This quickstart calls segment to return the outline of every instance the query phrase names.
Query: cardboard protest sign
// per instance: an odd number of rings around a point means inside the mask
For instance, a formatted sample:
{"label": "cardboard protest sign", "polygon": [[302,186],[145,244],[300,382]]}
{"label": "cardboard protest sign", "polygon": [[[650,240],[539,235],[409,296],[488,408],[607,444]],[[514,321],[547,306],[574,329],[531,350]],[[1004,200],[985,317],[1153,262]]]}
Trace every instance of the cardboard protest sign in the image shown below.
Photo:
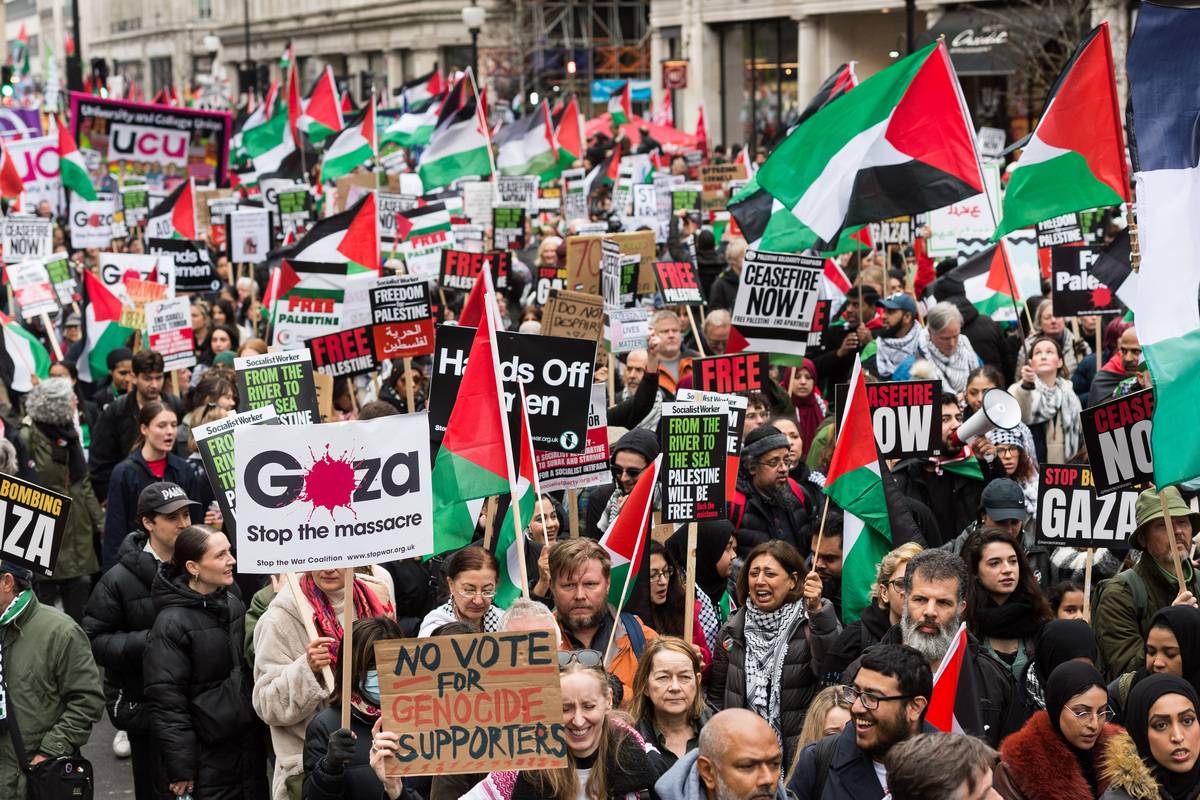
{"label": "cardboard protest sign", "polygon": [[664,298],[664,302],[669,305],[702,305],[704,301],[694,264],[687,261],[681,262],[656,262],[653,267],[658,288]]}
{"label": "cardboard protest sign", "polygon": [[53,249],[52,243],[53,223],[50,219],[32,218],[10,216],[3,221],[3,234],[2,243],[4,264],[10,264],[49,257]]}
{"label": "cardboard protest sign", "polygon": [[726,415],[727,427],[726,444],[725,497],[726,503],[733,502],[736,492],[736,487],[745,418],[748,406],[748,397],[742,394],[726,394],[685,389],[678,389],[676,399],[681,402],[701,403],[720,406]]}
{"label": "cardboard protest sign", "polygon": [[1091,269],[1101,259],[1106,248],[1102,246],[1067,246],[1051,247],[1052,301],[1055,316],[1115,315],[1123,313],[1122,305],[1113,291],[1099,280]]}
{"label": "cardboard protest sign", "polygon": [[179,239],[150,238],[147,242],[147,248],[150,254],[169,256],[174,263],[175,290],[181,292],[214,292],[220,289],[221,283],[210,257],[208,249],[203,241]]}
{"label": "cardboard protest sign", "polygon": [[522,250],[525,246],[525,228],[526,208],[508,205],[496,205],[493,209],[493,246],[500,250]]}
{"label": "cardboard protest sign", "polygon": [[643,305],[631,308],[618,309],[606,314],[604,328],[604,338],[608,351],[614,354],[619,354],[647,348],[650,333],[649,326],[649,312]]}
{"label": "cardboard protest sign", "polygon": [[57,312],[60,305],[53,285],[42,261],[35,260],[17,264],[9,264],[5,266],[5,272],[23,319],[29,320],[44,314],[51,314]]}
{"label": "cardboard protest sign", "polygon": [[575,453],[535,450],[535,459],[542,492],[585,488],[609,483],[611,479],[607,423],[607,401],[606,388],[603,383],[594,383],[592,386],[584,451]]}
{"label": "cardboard protest sign", "polygon": [[566,290],[552,289],[543,309],[541,333],[548,336],[556,336],[597,342],[602,338],[604,326],[604,312],[602,300],[596,296]]}
{"label": "cardboard protest sign", "polygon": [[[532,439],[535,449],[576,453],[584,448],[595,358],[595,344],[587,341],[500,331],[496,335],[505,405],[509,412],[510,431],[519,431],[518,383],[523,384]],[[469,356],[475,328],[439,324],[436,331],[434,362],[429,401],[430,437],[439,446],[447,424]]]}
{"label": "cardboard protest sign", "polygon": [[567,236],[566,241],[566,258],[567,288],[574,291],[595,295],[600,295],[600,268],[603,236],[595,235]]}
{"label": "cardboard protest sign", "polygon": [[1122,397],[1112,399],[1084,410],[1081,418],[1084,440],[1092,467],[1095,491],[1098,496],[1122,489],[1144,488],[1154,480],[1151,438],[1155,400],[1153,388],[1147,388]]}
{"label": "cardboard protest sign", "polygon": [[719,519],[725,517],[725,452],[727,440],[727,420],[724,407],[719,404],[687,402],[668,402],[662,404],[660,438],[663,445],[663,461],[660,475],[662,498],[662,521],[675,523]]}
{"label": "cardboard protest sign", "polygon": [[0,559],[12,562],[47,577],[53,577],[66,529],[71,503],[69,496],[50,491],[37,484],[7,474],[0,474]]}
{"label": "cardboard protest sign", "polygon": [[59,253],[45,259],[42,262],[53,285],[60,304],[66,306],[78,299],[78,284],[74,276],[74,271],[66,253]]}
{"label": "cardboard protest sign", "polygon": [[235,359],[240,411],[258,409],[269,405],[274,408],[282,424],[295,426],[314,425],[320,422],[310,353],[306,350],[293,350]]}
{"label": "cardboard protest sign", "polygon": [[399,734],[397,757],[387,760],[389,775],[457,774],[566,767],[568,750],[563,722],[556,638],[552,630],[535,630],[378,641],[374,650],[380,681],[383,730]]}
{"label": "cardboard protest sign", "polygon": [[769,380],[769,360],[767,354],[755,352],[740,352],[736,353],[693,359],[693,374],[696,387],[702,391],[726,394],[741,392],[760,392]]}
{"label": "cardboard protest sign", "polygon": [[653,268],[658,249],[655,232],[651,230],[635,230],[610,235],[606,237],[620,244],[622,256],[639,255],[639,266],[637,272],[636,295],[645,296],[655,293],[656,283]]}
{"label": "cardboard protest sign", "polygon": [[495,249],[488,252],[467,252],[462,250],[448,249],[441,252],[441,266],[439,278],[439,285],[447,290],[470,291],[482,270],[483,263],[489,263],[492,271],[493,285],[497,288],[504,288],[507,284],[507,275],[512,262],[512,253]]}
{"label": "cardboard protest sign", "polygon": [[256,264],[265,261],[272,247],[270,212],[265,209],[240,209],[229,214],[226,233],[229,257],[231,262]]}
{"label": "cardboard protest sign", "polygon": [[763,252],[750,250],[746,254],[731,321],[748,342],[750,350],[803,356],[806,351],[808,333],[811,328],[825,260],[819,256]]}
{"label": "cardboard protest sign", "polygon": [[1040,464],[1041,475],[1038,490],[1036,544],[1049,547],[1066,546],[1080,548],[1098,547],[1119,550],[1128,549],[1128,538],[1136,528],[1135,515],[1136,491],[1122,491],[1101,495],[1094,493],[1092,470],[1086,465],[1058,465]]}
{"label": "cardboard protest sign", "polygon": [[370,293],[372,332],[376,357],[380,362],[395,358],[415,357],[432,354],[434,347],[434,327],[432,317],[430,291],[427,282],[414,276],[395,276],[379,280]]}
{"label": "cardboard protest sign", "polygon": [[1078,213],[1069,213],[1036,223],[1037,248],[1047,248],[1076,243],[1082,243],[1084,239]]}
{"label": "cardboard protest sign", "polygon": [[223,517],[227,526],[235,522],[236,494],[236,465],[234,459],[234,429],[249,425],[279,425],[279,420],[272,405],[239,413],[195,427],[192,431],[206,474]]}
{"label": "cardboard protest sign", "polygon": [[306,344],[312,357],[312,363],[315,370],[332,377],[351,376],[368,373],[379,367],[374,351],[372,326],[359,326],[354,328],[335,332],[307,340]]}
{"label": "cardboard protest sign", "polygon": [[284,436],[267,426],[253,425],[234,428],[234,441],[238,554],[240,571],[257,574],[320,568],[347,568],[427,555],[433,551],[431,465],[425,413],[412,413],[369,420],[295,426]]}
{"label": "cardboard protest sign", "polygon": [[185,296],[161,301],[147,303],[144,308],[149,348],[162,356],[164,360],[164,370],[169,371],[191,367],[196,364],[194,332],[191,325],[191,308],[189,299]]}
{"label": "cardboard protest sign", "polygon": [[97,192],[95,200],[89,201],[74,193],[69,194],[69,215],[71,247],[75,249],[86,249],[90,248],[103,249],[110,247],[115,234],[114,227],[116,212],[115,202],[120,202],[115,194],[107,192]]}

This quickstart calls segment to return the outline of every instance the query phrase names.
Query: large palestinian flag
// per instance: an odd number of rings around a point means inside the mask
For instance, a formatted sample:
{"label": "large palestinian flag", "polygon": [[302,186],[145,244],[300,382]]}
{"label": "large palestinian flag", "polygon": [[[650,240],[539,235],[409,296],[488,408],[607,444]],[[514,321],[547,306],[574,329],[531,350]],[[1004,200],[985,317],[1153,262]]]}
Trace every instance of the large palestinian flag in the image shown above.
{"label": "large palestinian flag", "polygon": [[896,62],[820,110],[786,137],[758,172],[758,180],[806,229],[801,239],[806,246],[826,250],[847,228],[895,216],[939,208],[983,192],[983,182],[974,144],[974,134],[947,51],[939,42]]}
{"label": "large palestinian flag", "polygon": [[572,96],[563,109],[555,118],[555,136],[559,151],[559,170],[570,169],[575,162],[582,160],[584,152],[584,127],[576,98]]}
{"label": "large palestinian flag", "polygon": [[428,145],[437,122],[438,113],[436,108],[429,108],[419,112],[404,112],[397,116],[391,117],[380,133],[380,146],[390,143],[406,148]]}
{"label": "large palestinian flag", "polygon": [[[475,97],[461,88],[470,77],[464,77],[447,98],[428,146],[421,155],[417,170],[426,191],[448,186],[455,181],[467,177],[486,177],[491,175],[490,141],[488,128],[480,113]],[[461,100],[461,106],[455,108],[455,99]]]}
{"label": "large palestinian flag", "polygon": [[122,311],[122,303],[102,282],[89,271],[84,270],[81,291],[81,309],[84,323],[83,330],[83,346],[76,363],[80,381],[97,384],[109,371],[106,358],[112,350],[124,347],[135,330],[118,325]]}
{"label": "large palestinian flag", "polygon": [[496,165],[501,175],[535,175],[547,180],[555,176],[558,171],[559,149],[555,137],[548,104],[543,100],[540,106],[524,117],[505,127],[496,135],[494,142],[497,147]]}
{"label": "large palestinian flag", "polygon": [[374,192],[368,192],[349,209],[319,221],[296,243],[272,252],[271,258],[279,257],[292,261],[339,263],[349,264],[349,273],[369,271],[380,272],[381,260],[377,210]]}
{"label": "large palestinian flag", "polygon": [[1130,199],[1122,121],[1118,103],[1108,25],[1105,21],[1081,42],[1051,90],[1037,127],[1012,170],[1003,200],[1003,215],[993,237],[993,242],[1006,233],[1064,214],[1098,207],[1122,204]]}

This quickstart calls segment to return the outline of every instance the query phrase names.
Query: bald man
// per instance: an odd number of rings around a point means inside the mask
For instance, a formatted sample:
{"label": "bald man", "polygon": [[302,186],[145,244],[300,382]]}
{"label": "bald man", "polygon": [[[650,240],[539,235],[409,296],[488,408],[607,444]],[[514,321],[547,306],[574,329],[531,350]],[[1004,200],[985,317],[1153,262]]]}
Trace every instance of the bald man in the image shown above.
{"label": "bald man", "polygon": [[780,781],[782,753],[778,740],[770,726],[758,715],[746,709],[732,708],[715,714],[701,730],[698,749],[688,752],[656,782],[655,791],[661,800],[786,800]]}

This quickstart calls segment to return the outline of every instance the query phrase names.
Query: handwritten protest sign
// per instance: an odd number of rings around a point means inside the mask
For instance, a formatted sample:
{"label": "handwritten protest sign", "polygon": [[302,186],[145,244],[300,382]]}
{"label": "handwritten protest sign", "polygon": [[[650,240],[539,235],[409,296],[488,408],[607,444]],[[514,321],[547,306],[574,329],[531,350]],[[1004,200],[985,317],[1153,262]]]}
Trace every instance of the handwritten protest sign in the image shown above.
{"label": "handwritten protest sign", "polygon": [[314,425],[320,422],[310,353],[306,350],[277,352],[235,359],[240,412],[269,406],[273,406],[283,425]]}
{"label": "handwritten protest sign", "polygon": [[433,551],[432,504],[427,415],[422,412],[357,421],[295,426],[285,435],[262,425],[241,426],[234,431],[239,570],[253,574],[352,567],[426,555]]}
{"label": "handwritten protest sign", "polygon": [[3,234],[2,243],[4,263],[9,264],[49,257],[52,251],[53,222],[49,219],[29,218],[11,216],[3,221]]}
{"label": "handwritten protest sign", "polygon": [[767,354],[754,352],[741,352],[737,353],[693,359],[693,375],[696,386],[702,391],[726,394],[738,392],[760,392],[769,380],[769,360]]}
{"label": "handwritten protest sign", "polygon": [[535,458],[542,491],[557,491],[567,489],[579,489],[608,483],[611,479],[608,460],[609,456],[607,421],[607,402],[605,384],[593,383],[591,393],[584,452],[575,453],[535,450]]}
{"label": "handwritten protest sign", "polygon": [[543,310],[542,323],[542,334],[550,336],[555,336],[592,341],[599,341],[603,334],[604,321],[603,302],[598,296],[565,290],[552,289]]}
{"label": "handwritten protest sign", "polygon": [[1093,491],[1093,473],[1087,465],[1059,465],[1045,464],[1040,466],[1041,477],[1038,490],[1036,544],[1049,547],[1066,546],[1078,548],[1099,547],[1120,550],[1128,549],[1128,539],[1136,527],[1135,506],[1138,493],[1134,491],[1119,491],[1099,496]]}
{"label": "handwritten protest sign", "polygon": [[236,497],[236,465],[234,461],[234,429],[248,425],[277,425],[279,421],[273,405],[243,412],[194,427],[192,433],[214,495],[227,525],[235,521]]}
{"label": "handwritten protest sign", "polygon": [[144,307],[149,303],[158,302],[171,296],[165,284],[133,277],[128,277],[122,282],[130,304],[123,307],[120,320],[120,324],[125,327],[141,330],[146,327]]}
{"label": "handwritten protest sign", "polygon": [[1095,492],[1100,495],[1127,488],[1144,487],[1153,481],[1153,456],[1151,441],[1155,401],[1154,390],[1148,388],[1086,408],[1081,417],[1084,439],[1092,466]]}
{"label": "handwritten protest sign", "polygon": [[149,348],[163,356],[165,371],[171,371],[196,365],[194,332],[191,325],[191,310],[190,301],[185,296],[146,304],[145,311]]}
{"label": "handwritten protest sign", "polygon": [[372,332],[376,356],[380,362],[396,358],[413,357],[432,354],[434,346],[434,333],[429,286],[425,280],[414,276],[394,276],[380,280],[370,292],[371,319],[374,326]]}
{"label": "handwritten protest sign", "polygon": [[746,255],[732,316],[732,322],[749,343],[748,349],[761,352],[783,353],[801,356],[805,354],[825,262],[820,256],[764,252],[749,250]]}
{"label": "handwritten protest sign", "polygon": [[663,403],[660,433],[663,446],[663,465],[660,472],[661,490],[663,499],[662,521],[675,523],[717,519],[725,517],[725,458],[727,421],[724,407],[718,404],[670,402]]}
{"label": "handwritten protest sign", "polygon": [[8,280],[21,313],[22,318],[28,320],[42,315],[55,313],[59,308],[58,298],[42,260],[34,260],[18,264],[8,264],[5,268]]}
{"label": "handwritten protest sign", "polygon": [[71,503],[70,497],[46,489],[36,484],[10,475],[0,474],[0,557],[48,577],[53,576],[66,529]]}
{"label": "handwritten protest sign", "polygon": [[567,766],[567,755],[555,634],[549,629],[379,641],[374,648],[380,683],[383,730],[399,734],[398,755],[387,762],[390,775],[481,773],[525,769],[551,769]]}

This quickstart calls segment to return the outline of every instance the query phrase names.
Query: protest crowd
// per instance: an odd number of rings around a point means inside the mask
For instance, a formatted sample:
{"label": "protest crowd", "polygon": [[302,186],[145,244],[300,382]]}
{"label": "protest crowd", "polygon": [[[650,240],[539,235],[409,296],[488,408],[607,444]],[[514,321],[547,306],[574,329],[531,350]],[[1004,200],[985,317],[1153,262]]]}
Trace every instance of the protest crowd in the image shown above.
{"label": "protest crowd", "polygon": [[[289,49],[282,83],[231,113],[73,93],[68,115],[44,115],[62,176],[47,197],[22,184],[6,142],[0,167],[7,301],[0,369],[0,798],[91,799],[96,776],[81,752],[106,714],[125,783],[135,800],[486,800],[648,798],[663,800],[1181,800],[1200,797],[1200,438],[1192,414],[1200,356],[1200,255],[1180,240],[1197,213],[1195,127],[1174,110],[1198,108],[1197,85],[1160,54],[1195,53],[1200,12],[1143,3],[1126,64],[1113,64],[1106,23],[1080,41],[1029,141],[1007,153],[980,153],[944,43],[935,42],[868,78],[830,81],[770,151],[725,145],[633,117],[627,87],[613,94],[604,123],[585,122],[575,98],[504,121],[492,119],[470,71],[435,73],[357,108],[328,72],[302,87]],[[183,162],[125,161],[108,145],[130,122],[191,132]],[[1116,75],[1127,72],[1132,112],[1118,113]]]}

